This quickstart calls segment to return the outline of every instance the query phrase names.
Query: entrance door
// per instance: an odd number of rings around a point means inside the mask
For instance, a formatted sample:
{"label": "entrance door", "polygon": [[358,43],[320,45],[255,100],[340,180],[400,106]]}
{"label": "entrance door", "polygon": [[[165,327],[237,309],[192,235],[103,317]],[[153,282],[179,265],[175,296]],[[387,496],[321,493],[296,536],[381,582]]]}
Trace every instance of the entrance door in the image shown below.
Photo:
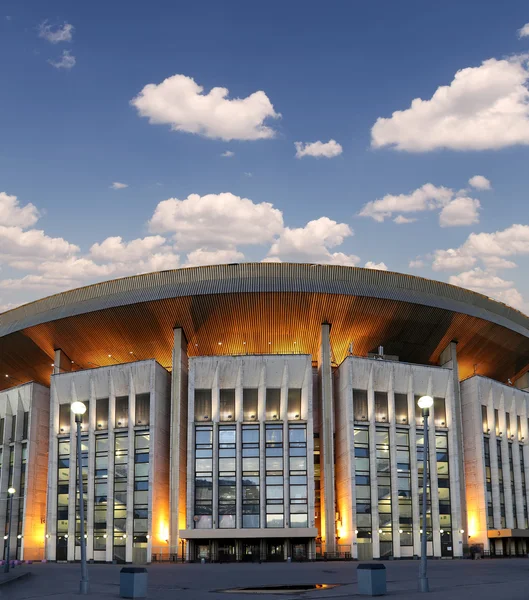
{"label": "entrance door", "polygon": [[284,561],[284,546],[282,542],[271,541],[267,543],[267,561]]}
{"label": "entrance door", "polygon": [[453,552],[452,535],[451,531],[444,531],[441,535],[441,557],[453,557]]}
{"label": "entrance door", "polygon": [[234,562],[236,559],[236,554],[235,543],[231,542],[227,542],[219,541],[218,552],[218,562]]}
{"label": "entrance door", "polygon": [[249,542],[242,542],[242,551],[241,560],[244,562],[256,562],[260,560],[260,547],[259,543]]}
{"label": "entrance door", "polygon": [[67,552],[68,548],[67,539],[60,535],[57,540],[56,551],[56,561],[67,561]]}
{"label": "entrance door", "polygon": [[292,560],[297,561],[303,561],[307,559],[307,543],[293,543],[292,546]]}

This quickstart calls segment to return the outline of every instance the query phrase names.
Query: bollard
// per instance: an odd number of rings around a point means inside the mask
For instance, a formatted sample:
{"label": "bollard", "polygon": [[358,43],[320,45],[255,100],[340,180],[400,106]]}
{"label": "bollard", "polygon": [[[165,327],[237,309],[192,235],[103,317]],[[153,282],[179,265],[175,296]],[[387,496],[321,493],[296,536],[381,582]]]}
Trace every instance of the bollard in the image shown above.
{"label": "bollard", "polygon": [[131,567],[123,567],[120,572],[120,597],[125,598],[145,598],[147,595],[147,571],[145,568]]}
{"label": "bollard", "polygon": [[201,560],[201,564],[205,564],[206,560],[205,562],[205,558],[202,557]]}
{"label": "bollard", "polygon": [[289,557],[291,556],[287,557],[287,563],[291,563],[291,557]]}
{"label": "bollard", "polygon": [[357,567],[358,592],[360,595],[377,596],[386,595],[386,567],[378,562],[373,564],[362,564]]}

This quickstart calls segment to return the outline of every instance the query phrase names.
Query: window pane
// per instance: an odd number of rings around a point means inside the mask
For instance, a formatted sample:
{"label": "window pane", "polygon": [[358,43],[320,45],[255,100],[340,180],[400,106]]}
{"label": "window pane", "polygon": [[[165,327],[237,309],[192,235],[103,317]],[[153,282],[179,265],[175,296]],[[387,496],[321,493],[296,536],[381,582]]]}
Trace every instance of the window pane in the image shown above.
{"label": "window pane", "polygon": [[308,527],[308,515],[306,514],[291,514],[290,517],[290,523],[291,527]]}
{"label": "window pane", "polygon": [[219,444],[236,444],[236,433],[235,429],[229,429],[219,428]]}

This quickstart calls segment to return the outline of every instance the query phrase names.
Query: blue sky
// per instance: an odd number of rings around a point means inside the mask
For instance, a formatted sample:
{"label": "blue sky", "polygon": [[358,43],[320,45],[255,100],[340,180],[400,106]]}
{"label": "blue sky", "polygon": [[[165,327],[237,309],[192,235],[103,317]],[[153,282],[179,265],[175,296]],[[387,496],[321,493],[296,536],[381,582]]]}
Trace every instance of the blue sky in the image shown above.
{"label": "blue sky", "polygon": [[[76,3],[51,1],[3,2],[0,17],[0,79],[4,91],[0,96],[0,310],[90,282],[147,271],[188,265],[267,259],[371,266],[443,280],[474,289],[529,312],[529,221],[526,208],[529,148],[529,96],[528,92],[529,12],[526,2],[341,2],[268,2],[265,7],[250,2],[111,2]],[[303,155],[296,158],[296,141]]]}

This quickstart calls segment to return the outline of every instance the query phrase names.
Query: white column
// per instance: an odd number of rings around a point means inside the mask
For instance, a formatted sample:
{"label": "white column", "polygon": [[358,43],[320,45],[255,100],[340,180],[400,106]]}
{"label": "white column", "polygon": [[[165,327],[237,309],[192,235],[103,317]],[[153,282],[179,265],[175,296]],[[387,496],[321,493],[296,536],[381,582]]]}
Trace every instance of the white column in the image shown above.
{"label": "white column", "polygon": [[500,492],[498,474],[497,440],[496,433],[494,405],[492,387],[490,387],[487,405],[487,410],[490,411],[491,419],[491,427],[489,443],[490,452],[491,476],[493,506],[494,524],[494,529],[501,529],[500,496]]}
{"label": "white column", "polygon": [[[429,471],[428,473],[430,485],[431,514],[432,524],[432,548],[434,556],[441,556],[440,528],[439,505],[436,450],[435,413],[433,405],[428,419],[429,431]],[[430,374],[428,382],[427,394],[433,397],[433,391],[432,378]]]}
{"label": "white column", "polygon": [[[284,500],[284,523],[286,528],[290,527],[290,506],[289,483],[289,466],[288,409],[288,364],[286,360],[284,363],[280,393],[280,416],[283,426],[283,464],[284,482],[283,486]],[[285,551],[287,551],[286,544],[285,545]]]}
{"label": "white column", "polygon": [[260,481],[260,527],[265,529],[266,525],[266,462],[265,458],[266,450],[265,436],[266,400],[266,368],[264,360],[261,367],[258,391],[258,416],[260,428],[260,449],[259,453]]}
{"label": "white column", "polygon": [[107,534],[106,543],[106,562],[112,562],[113,558],[113,545],[114,529],[113,525],[114,503],[115,453],[115,437],[114,433],[115,415],[115,388],[111,368],[108,371],[109,400],[108,429],[108,464],[107,479],[108,483],[107,490],[107,509],[106,516],[107,526],[106,530]]}
{"label": "white column", "polygon": [[408,387],[408,421],[410,425],[409,430],[409,444],[410,458],[411,480],[412,508],[413,522],[413,553],[417,556],[421,556],[421,536],[420,531],[422,528],[422,521],[421,517],[422,511],[422,498],[419,497],[418,488],[417,438],[417,426],[421,426],[416,422],[415,415],[415,402],[414,393],[413,374],[410,367]]}
{"label": "white column", "polygon": [[394,387],[394,370],[392,366],[390,376],[388,394],[388,421],[390,425],[389,432],[390,464],[391,486],[392,525],[393,555],[396,558],[400,558],[401,554],[400,547],[399,518],[398,478],[396,442],[396,425],[395,410]]}
{"label": "white column", "polygon": [[236,528],[242,528],[242,432],[243,410],[243,365],[241,360],[238,367],[235,391],[235,412],[234,416],[236,421],[236,507]]}
{"label": "white column", "polygon": [[134,425],[135,423],[135,387],[132,369],[127,365],[128,375],[128,450],[127,488],[126,531],[126,562],[133,562],[133,517],[134,495],[134,465],[135,443]]}
{"label": "white column", "polygon": [[96,396],[93,375],[90,373],[90,379],[89,414],[83,417],[83,421],[85,421],[88,432],[88,445],[89,443],[88,461],[87,502],[85,506],[85,517],[87,524],[86,530],[87,538],[87,545],[86,547],[88,560],[93,559],[94,555],[94,506],[95,484],[95,437],[94,433],[96,425]]}
{"label": "white column", "polygon": [[375,414],[374,391],[373,382],[374,376],[373,372],[374,368],[372,364],[370,369],[367,393],[368,409],[369,437],[370,473],[371,503],[372,535],[373,558],[380,558],[380,543],[379,524],[378,501],[377,469],[376,464],[376,433]]}

